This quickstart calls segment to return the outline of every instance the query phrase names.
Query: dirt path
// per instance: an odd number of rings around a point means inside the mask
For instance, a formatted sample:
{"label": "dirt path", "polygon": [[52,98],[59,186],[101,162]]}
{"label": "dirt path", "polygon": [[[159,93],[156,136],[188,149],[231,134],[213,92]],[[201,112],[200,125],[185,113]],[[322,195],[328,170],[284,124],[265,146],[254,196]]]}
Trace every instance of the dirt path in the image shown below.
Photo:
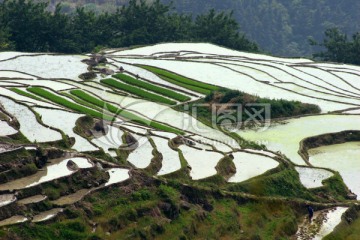
{"label": "dirt path", "polygon": [[321,239],[333,231],[334,228],[340,223],[342,214],[348,209],[344,207],[338,207],[336,208],[327,209],[320,211],[314,212],[314,216],[310,224],[307,214],[304,218],[303,216],[303,220],[301,224],[299,224],[298,231],[294,237],[293,235],[293,240],[297,239],[298,240],[319,240]]}

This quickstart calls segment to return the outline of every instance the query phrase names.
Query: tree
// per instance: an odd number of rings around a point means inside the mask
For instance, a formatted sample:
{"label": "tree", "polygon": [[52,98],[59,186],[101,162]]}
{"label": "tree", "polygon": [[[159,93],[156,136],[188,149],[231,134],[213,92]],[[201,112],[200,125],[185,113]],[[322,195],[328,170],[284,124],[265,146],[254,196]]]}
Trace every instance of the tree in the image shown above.
{"label": "tree", "polygon": [[48,41],[49,43],[49,51],[53,52],[70,53],[78,53],[82,51],[77,41],[73,28],[71,18],[66,15],[62,13],[62,5],[57,4],[54,12],[49,21],[50,27],[50,32]]}
{"label": "tree", "polygon": [[9,39],[11,35],[9,33],[6,28],[1,27],[0,30],[0,51],[11,50],[12,50],[13,46],[12,42]]}
{"label": "tree", "polygon": [[17,51],[40,52],[52,52],[75,53],[88,52],[100,46],[109,47],[121,47],[135,45],[153,44],[163,42],[196,41],[210,42],[240,50],[253,51],[258,51],[257,45],[248,40],[244,35],[239,33],[239,28],[231,13],[217,13],[213,10],[206,14],[198,16],[194,19],[191,15],[181,14],[171,11],[171,5],[164,5],[158,0],[150,2],[143,0],[130,0],[128,5],[121,8],[114,13],[104,13],[96,14],[94,11],[79,7],[73,14],[67,14],[62,11],[62,7],[58,4],[52,13],[47,11],[48,3],[37,3],[25,0],[6,0],[0,4],[0,49],[8,49],[13,46]]}
{"label": "tree", "polygon": [[353,34],[352,41],[349,41],[347,35],[342,33],[336,28],[332,28],[325,31],[325,37],[322,43],[318,43],[313,40],[310,44],[318,46],[325,48],[325,50],[314,54],[314,57],[326,61],[330,61],[355,64],[360,64],[360,33]]}
{"label": "tree", "polygon": [[7,27],[3,24],[1,23],[5,22],[4,19],[4,12],[3,5],[0,5],[0,51],[9,50],[11,50],[13,46],[13,45],[9,38],[11,36]]}
{"label": "tree", "polygon": [[18,0],[10,1],[6,0],[2,3],[3,13],[2,26],[9,30],[10,40],[15,43],[17,51],[49,51],[49,45],[48,41],[50,34],[50,26],[49,21],[51,13],[46,10],[48,3],[33,3],[32,1]]}

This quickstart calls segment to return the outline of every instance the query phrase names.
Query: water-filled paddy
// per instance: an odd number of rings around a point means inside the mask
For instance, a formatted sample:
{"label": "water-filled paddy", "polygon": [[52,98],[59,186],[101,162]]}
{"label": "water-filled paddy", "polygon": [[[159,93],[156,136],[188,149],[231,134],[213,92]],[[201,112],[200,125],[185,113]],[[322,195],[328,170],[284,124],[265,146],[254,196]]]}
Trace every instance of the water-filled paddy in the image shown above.
{"label": "water-filled paddy", "polygon": [[236,174],[228,180],[230,182],[241,182],[262,174],[271,169],[276,167],[280,164],[271,158],[260,155],[243,152],[237,152],[233,153],[234,159],[233,161],[236,167]]}
{"label": "water-filled paddy", "polygon": [[354,193],[358,195],[358,200],[360,196],[360,142],[349,142],[347,143],[339,144],[327,146],[311,149],[309,151],[309,159],[311,164],[318,167],[323,167],[332,169],[338,171],[342,177],[345,183]]}
{"label": "water-filled paddy", "polygon": [[300,141],[306,138],[327,133],[331,133],[349,130],[360,130],[360,116],[352,115],[353,116],[337,115],[319,115],[317,116],[313,116],[297,118],[288,120],[286,124],[280,124],[269,128],[264,131],[253,130],[239,131],[237,132],[239,135],[247,140],[255,141],[265,145],[269,149],[273,151],[279,151],[286,155],[294,164],[305,165],[305,162],[298,153]]}

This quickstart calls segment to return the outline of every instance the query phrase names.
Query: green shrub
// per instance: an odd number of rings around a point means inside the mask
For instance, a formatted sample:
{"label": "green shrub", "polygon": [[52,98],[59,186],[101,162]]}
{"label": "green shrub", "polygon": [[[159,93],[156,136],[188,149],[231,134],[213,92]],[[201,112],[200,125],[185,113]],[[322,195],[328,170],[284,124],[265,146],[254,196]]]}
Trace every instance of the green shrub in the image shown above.
{"label": "green shrub", "polygon": [[66,224],[66,228],[69,228],[67,229],[75,231],[80,232],[84,232],[85,230],[85,225],[83,223],[76,221],[74,222],[70,222]]}
{"label": "green shrub", "polygon": [[161,87],[155,85],[144,81],[138,80],[130,76],[123,74],[117,74],[112,77],[114,77],[128,84],[134,85],[163,95],[182,102],[189,101],[191,98],[182,94],[181,94],[169,89]]}
{"label": "green shrub", "polygon": [[141,65],[140,67],[144,68],[148,70],[161,76],[166,77],[165,80],[167,79],[171,79],[177,82],[177,83],[181,83],[186,85],[189,86],[193,86],[199,88],[203,90],[207,90],[207,93],[209,93],[209,91],[214,91],[219,89],[219,87],[209,84],[201,82],[191,79],[185,77],[171,72],[167,71],[163,69],[151,66]]}
{"label": "green shrub", "polygon": [[51,200],[58,199],[60,196],[60,191],[54,188],[48,188],[44,190],[46,191],[45,192],[49,199]]}
{"label": "green shrub", "polygon": [[140,190],[136,192],[132,193],[132,199],[135,201],[145,201],[150,199],[151,197],[151,193],[146,189],[142,189],[144,190]]}
{"label": "green shrub", "polygon": [[[277,99],[261,98],[257,96],[248,94],[237,90],[231,90],[222,88],[217,91],[212,92],[206,96],[203,102],[208,104],[215,103],[226,104],[228,103],[237,104],[237,106],[233,106],[234,110],[241,106],[241,111],[243,114],[242,119],[246,119],[248,117],[246,111],[252,112],[253,109],[262,110],[265,105],[269,106],[271,114],[271,118],[282,118],[305,115],[308,114],[317,114],[321,112],[321,109],[317,105],[304,103],[297,101],[292,101],[281,99]],[[198,109],[198,115],[204,119],[212,119],[211,115],[212,113],[210,106],[209,108],[204,108]],[[265,118],[265,110],[262,115],[262,117]],[[238,111],[234,111],[234,114],[238,114]]]}
{"label": "green shrub", "polygon": [[136,87],[126,84],[124,84],[114,79],[104,79],[100,81],[105,84],[116,88],[130,93],[144,98],[145,99],[170,105],[174,105],[177,103],[176,102],[167,98],[163,97],[159,95],[148,92]]}

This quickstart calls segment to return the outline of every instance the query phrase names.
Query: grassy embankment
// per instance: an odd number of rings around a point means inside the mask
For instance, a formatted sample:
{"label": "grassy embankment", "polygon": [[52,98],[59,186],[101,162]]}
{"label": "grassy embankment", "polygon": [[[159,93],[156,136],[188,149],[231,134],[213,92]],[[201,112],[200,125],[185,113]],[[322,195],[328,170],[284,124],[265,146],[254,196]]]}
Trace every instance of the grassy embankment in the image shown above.
{"label": "grassy embankment", "polygon": [[[239,91],[222,88],[212,92],[206,96],[204,100],[200,100],[195,103],[216,104],[233,104],[227,109],[234,110],[239,110],[236,108],[240,107],[242,113],[241,118],[244,121],[248,119],[249,117],[247,112],[252,113],[252,108],[260,111],[267,107],[268,107],[270,111],[269,113],[272,119],[283,118],[298,116],[309,114],[317,114],[321,112],[320,108],[316,105],[312,104],[308,104],[302,103],[298,101],[290,101],[282,99],[275,99],[261,98],[257,96],[252,95]],[[202,117],[208,120],[212,113],[210,107],[206,108],[199,112],[201,117]],[[265,118],[265,114],[261,115]],[[239,112],[235,112],[236,115]]]}
{"label": "grassy embankment", "polygon": [[[7,230],[0,231],[0,236],[6,240],[16,236],[24,239],[105,239],[109,237],[106,233],[111,232],[110,239],[172,239],[176,235],[180,239],[267,239],[286,238],[296,232],[296,221],[299,211],[286,202],[273,201],[251,201],[213,194],[207,191],[166,185],[158,185],[150,183],[140,189],[126,192],[118,188],[110,188],[94,193],[84,199],[84,204],[76,208],[68,207],[60,218],[63,221],[57,221],[46,224],[25,224],[21,226],[14,226]],[[98,223],[95,233],[91,233],[92,228],[88,222],[94,222]]]}
{"label": "grassy embankment", "polygon": [[[297,174],[293,167],[281,164],[277,169],[271,170],[265,174],[239,184],[219,185],[187,179],[179,174],[175,177],[171,175],[155,178],[135,171],[131,181],[124,187],[112,187],[93,193],[85,198],[82,204],[67,207],[62,215],[55,220],[46,224],[26,224],[11,227],[7,230],[0,231],[0,236],[4,239],[13,239],[17,237],[23,239],[104,239],[109,238],[108,231],[111,239],[170,239],[174,236],[179,236],[179,239],[287,239],[296,232],[298,219],[306,214],[305,203],[309,201],[329,202],[321,198],[324,194],[317,196],[310,190],[305,189],[301,184]],[[52,189],[48,189],[48,193],[54,200],[62,194],[57,191],[51,194]],[[96,233],[92,233],[92,221],[97,223]],[[244,192],[262,196],[247,197]],[[223,169],[231,164],[223,162]],[[186,168],[187,164],[183,162],[182,167]]]}

